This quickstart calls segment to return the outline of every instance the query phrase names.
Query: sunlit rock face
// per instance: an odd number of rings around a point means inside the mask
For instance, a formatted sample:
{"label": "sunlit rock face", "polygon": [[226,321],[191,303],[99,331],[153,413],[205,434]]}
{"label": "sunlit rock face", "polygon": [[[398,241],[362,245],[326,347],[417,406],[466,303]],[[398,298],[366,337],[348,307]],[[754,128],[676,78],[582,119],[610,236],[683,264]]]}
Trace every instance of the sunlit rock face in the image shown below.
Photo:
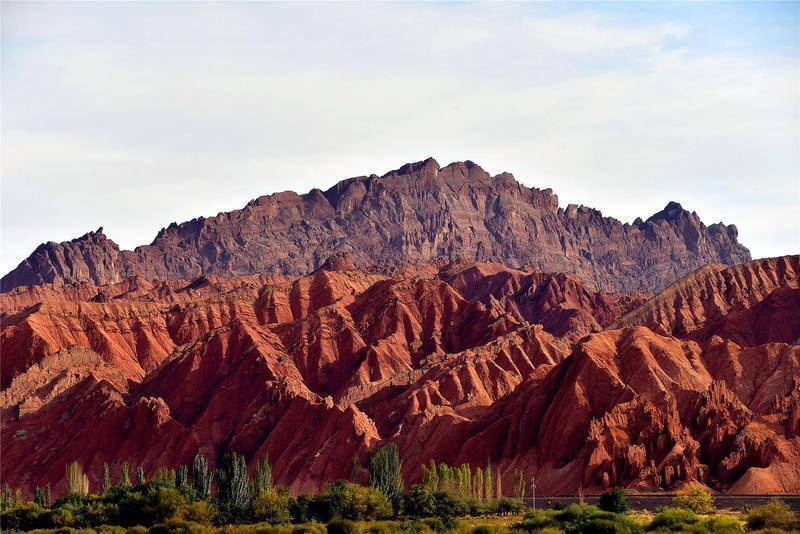
{"label": "sunlit rock face", "polygon": [[[367,269],[359,266],[358,254],[336,253],[309,275],[204,275],[194,278],[161,280],[142,275],[108,283],[50,284],[18,289],[0,295],[2,358],[0,405],[2,409],[2,481],[27,491],[49,482],[62,494],[65,463],[82,461],[94,489],[101,483],[103,463],[141,465],[149,475],[162,466],[177,467],[200,450],[213,464],[224,450],[236,450],[253,462],[269,454],[276,482],[295,492],[315,490],[331,480],[351,477],[353,455],[363,463],[374,448],[391,440],[399,445],[407,481],[418,480],[420,464],[433,460],[498,468],[505,491],[511,494],[516,471],[536,477],[539,493],[598,492],[616,485],[664,491],[696,480],[723,491],[797,493],[800,489],[800,327],[798,255],[755,261],[734,267],[712,266],[698,270],[651,298],[639,292],[598,292],[595,279],[487,262],[434,260]],[[426,163],[374,181],[409,183],[408,173],[421,173],[464,195],[454,169]],[[340,202],[356,206],[364,196],[339,192]],[[486,178],[491,182],[511,186],[511,179]]]}
{"label": "sunlit rock face", "polygon": [[335,253],[346,252],[355,267],[391,269],[410,262],[424,262],[438,258],[501,262],[513,267],[529,266],[537,271],[574,273],[591,289],[620,292],[660,290],[678,278],[711,262],[732,266],[750,260],[749,251],[737,242],[737,228],[720,224],[704,225],[697,216],[673,202],[647,220],[624,224],[593,209],[573,204],[561,209],[552,190],[524,187],[509,173],[492,176],[470,161],[441,166],[432,159],[404,166],[385,175],[346,179],[324,192],[316,188],[305,195],[284,192],[258,198],[239,210],[168,226],[148,245],[124,252],[99,229],[67,243],[44,243],[1,281],[2,291],[42,283],[59,285],[89,282],[102,285],[118,283],[132,276],[170,280],[215,275],[227,278],[262,273],[301,275],[313,272]]}

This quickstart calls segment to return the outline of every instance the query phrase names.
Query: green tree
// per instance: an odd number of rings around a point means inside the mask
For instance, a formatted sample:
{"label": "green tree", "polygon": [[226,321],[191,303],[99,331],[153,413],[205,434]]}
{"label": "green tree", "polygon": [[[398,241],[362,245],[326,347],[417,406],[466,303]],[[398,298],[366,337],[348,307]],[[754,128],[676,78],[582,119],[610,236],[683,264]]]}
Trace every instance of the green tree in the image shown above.
{"label": "green tree", "polygon": [[256,463],[256,467],[254,473],[254,496],[258,497],[272,492],[273,488],[272,481],[272,466],[270,465],[268,455],[265,455],[261,463]]}
{"label": "green tree", "polygon": [[713,498],[709,489],[699,484],[693,484],[678,492],[673,501],[673,506],[677,508],[684,508],[699,514],[707,514],[713,512],[714,508]]}
{"label": "green tree", "polygon": [[397,505],[402,494],[404,483],[401,471],[403,463],[399,456],[397,445],[393,443],[389,443],[376,451],[370,458],[369,465],[370,485],[383,493],[393,504]]}
{"label": "green tree", "polygon": [[516,469],[514,476],[514,494],[516,498],[520,499],[524,499],[526,491],[526,487],[524,475],[523,471]]}
{"label": "green tree", "polygon": [[188,469],[186,465],[180,465],[176,472],[176,481],[175,485],[179,488],[185,488],[188,484]]}
{"label": "green tree", "polygon": [[151,489],[148,489],[147,500],[145,505],[142,510],[149,522],[156,523],[162,522],[174,516],[186,503],[186,499],[177,488],[164,486],[156,486]]}
{"label": "green tree", "polygon": [[175,470],[165,467],[160,467],[156,473],[154,480],[163,485],[169,486],[176,487],[176,474]]}
{"label": "green tree", "polygon": [[344,481],[337,481],[336,483],[328,485],[322,493],[313,498],[312,508],[317,519],[321,521],[328,521],[333,518],[340,518],[354,520],[371,520],[389,518],[392,514],[392,506],[386,495],[376,488],[362,486]]}
{"label": "green tree", "polygon": [[228,513],[229,519],[238,520],[243,516],[250,504],[249,479],[247,468],[244,456],[234,452],[230,452],[225,454],[220,468],[216,470],[218,493],[218,500]]}
{"label": "green tree", "polygon": [[206,459],[202,454],[197,453],[193,460],[192,469],[192,484],[194,489],[201,498],[206,498],[210,495],[211,481],[212,476]]}
{"label": "green tree", "polygon": [[448,492],[452,492],[452,469],[445,462],[440,462],[438,465],[438,471],[439,491]]}
{"label": "green tree", "polygon": [[625,489],[621,487],[615,487],[614,489],[601,495],[599,501],[599,507],[603,510],[615,513],[625,513],[629,508]]}
{"label": "green tree", "polygon": [[422,485],[430,492],[439,491],[439,475],[435,461],[432,458],[427,466],[422,464],[421,471]]}
{"label": "green tree", "polygon": [[122,475],[121,482],[122,486],[126,487],[130,487],[131,485],[129,470],[129,465],[127,461],[123,461],[121,468],[121,477]]}
{"label": "green tree", "polygon": [[103,482],[102,489],[104,493],[109,491],[111,487],[111,482],[110,469],[109,465],[106,461],[103,465]]}
{"label": "green tree", "polygon": [[3,510],[11,508],[14,506],[14,494],[8,483],[3,486],[2,492],[0,492],[0,510]]}
{"label": "green tree", "polygon": [[146,478],[144,470],[142,466],[138,466],[135,471],[135,474],[136,484],[140,486],[146,484]]}
{"label": "green tree", "polygon": [[285,491],[274,491],[270,489],[269,491],[263,491],[252,499],[253,520],[260,522],[267,522],[274,525],[288,523],[292,520],[289,510],[289,494]]}
{"label": "green tree", "polygon": [[49,482],[43,487],[36,486],[34,493],[34,503],[42,508],[51,508],[51,499],[50,484]]}
{"label": "green tree", "polygon": [[436,507],[436,501],[432,492],[422,485],[414,485],[410,491],[404,494],[403,499],[403,509],[406,514],[412,517],[429,517],[434,515]]}
{"label": "green tree", "polygon": [[473,497],[479,500],[483,500],[483,470],[479,468],[476,471],[474,480],[473,485]]}
{"label": "green tree", "polygon": [[470,496],[472,483],[472,471],[469,464],[464,463],[459,467],[457,468],[456,473],[457,482],[456,487],[456,493],[457,497],[464,499]]}

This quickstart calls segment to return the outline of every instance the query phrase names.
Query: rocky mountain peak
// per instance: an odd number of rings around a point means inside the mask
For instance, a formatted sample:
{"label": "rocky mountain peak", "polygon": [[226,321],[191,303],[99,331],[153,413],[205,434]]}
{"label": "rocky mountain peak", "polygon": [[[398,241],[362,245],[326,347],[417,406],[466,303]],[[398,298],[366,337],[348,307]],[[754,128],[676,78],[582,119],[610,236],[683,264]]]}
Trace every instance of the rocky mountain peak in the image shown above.
{"label": "rocky mountain peak", "polygon": [[557,196],[549,189],[534,189],[521,184],[508,172],[493,177],[473,161],[455,162],[442,167],[431,157],[385,174],[345,179],[326,191],[316,189],[302,195],[290,191],[259,197],[238,210],[169,226],[161,230],[151,244],[124,252],[99,230],[72,241],[40,247],[2,280],[2,290],[43,283],[66,284],[84,281],[106,285],[136,274],[147,279],[194,278],[206,274],[228,277],[261,273],[300,275],[319,269],[326,259],[346,245],[354,267],[377,265],[391,269],[405,262],[422,262],[437,258],[501,261],[513,267],[528,265],[544,271],[575,273],[596,289],[619,291],[656,291],[690,271],[708,263],[738,264],[750,258],[749,251],[738,242],[734,226],[714,225],[706,227],[696,214],[687,212],[675,201],[643,222],[625,225],[593,208],[575,205],[560,210]]}

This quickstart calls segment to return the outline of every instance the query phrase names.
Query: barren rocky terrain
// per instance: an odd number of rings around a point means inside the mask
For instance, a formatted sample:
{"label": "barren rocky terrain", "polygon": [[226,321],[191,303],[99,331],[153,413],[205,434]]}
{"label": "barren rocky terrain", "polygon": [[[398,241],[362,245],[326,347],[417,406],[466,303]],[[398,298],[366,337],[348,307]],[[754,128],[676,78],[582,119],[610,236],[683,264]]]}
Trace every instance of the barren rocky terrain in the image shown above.
{"label": "barren rocky terrain", "polygon": [[[445,167],[426,162],[388,176],[349,180],[327,192],[292,197],[297,213],[275,207],[289,198],[287,194],[259,200],[243,211],[164,230],[154,246],[123,255],[96,233],[71,245],[45,245],[32,258],[49,257],[51,269],[16,270],[9,280],[36,271],[40,284],[0,294],[1,334],[2,481],[29,490],[50,481],[60,493],[66,463],[79,460],[96,488],[102,477],[102,463],[142,465],[147,472],[188,462],[198,450],[214,462],[226,449],[241,452],[250,463],[269,454],[276,481],[296,492],[320,488],[326,482],[351,476],[351,457],[365,458],[382,442],[398,443],[407,481],[418,480],[420,465],[430,460],[497,466],[505,487],[512,488],[515,469],[535,477],[541,494],[598,492],[616,484],[644,490],[674,489],[695,480],[721,491],[747,493],[798,493],[800,482],[800,256],[787,256],[726,266],[705,261],[746,259],[732,229],[705,227],[693,239],[647,241],[650,234],[691,227],[692,217],[673,207],[638,225],[624,226],[584,210],[557,210],[549,193],[526,189],[507,177],[490,178],[469,163]],[[425,196],[415,190],[397,198],[391,192],[409,172],[439,184],[443,217],[472,217],[466,205],[485,214],[487,203],[510,228],[524,229],[537,246],[485,248],[487,258],[515,254],[518,269],[499,262],[443,259],[422,261],[441,250],[431,243],[453,243],[452,254],[477,251],[484,238],[461,230],[462,241],[440,237],[450,222],[426,228],[422,242],[388,233],[379,250],[420,251],[411,260],[365,268],[366,247],[319,260],[306,252],[282,258],[310,201],[341,211],[341,226],[358,210],[376,233],[387,229],[359,207],[372,198],[396,199],[396,207]],[[227,261],[200,265],[200,251],[210,251],[196,236],[233,244],[250,219],[276,253],[249,264],[227,244],[213,253]],[[627,250],[664,252],[646,261],[599,262],[578,251],[591,242],[594,259]],[[81,271],[88,242],[117,254]],[[695,265],[700,268],[653,295],[647,292]],[[426,223],[397,210],[391,215],[405,227]],[[568,272],[549,273],[539,267],[555,256]],[[318,235],[325,223],[313,222],[306,233],[320,251]],[[263,233],[263,225],[280,219],[286,233]],[[492,188],[504,189],[520,203],[509,206]],[[270,265],[280,267],[276,274],[246,274]],[[558,235],[564,238],[556,254],[546,245]],[[547,224],[532,225],[532,212],[543,216]],[[304,276],[290,273],[317,265],[318,269]],[[120,265],[139,265],[135,276]],[[453,199],[472,199],[457,209]],[[485,217],[471,226],[485,229]]]}
{"label": "barren rocky terrain", "polygon": [[212,275],[228,278],[260,273],[303,275],[319,268],[326,259],[338,252],[347,253],[358,268],[391,270],[405,264],[424,262],[444,257],[452,260],[497,261],[516,268],[529,267],[535,271],[573,273],[592,290],[624,292],[661,290],[676,279],[712,262],[732,266],[751,259],[748,250],[737,242],[737,228],[719,223],[708,225],[673,201],[651,217],[624,224],[588,207],[572,205],[560,209],[558,198],[550,189],[527,188],[508,173],[491,176],[472,161],[458,162],[442,167],[432,159],[406,165],[383,176],[371,175],[344,180],[324,192],[316,188],[303,196],[290,191],[256,198],[242,209],[164,227],[150,244],[126,252],[103,234],[102,228],[66,243],[44,243],[0,282],[2,291],[35,284],[61,285],[85,282],[101,285],[120,283],[133,276],[151,280],[180,280]]}

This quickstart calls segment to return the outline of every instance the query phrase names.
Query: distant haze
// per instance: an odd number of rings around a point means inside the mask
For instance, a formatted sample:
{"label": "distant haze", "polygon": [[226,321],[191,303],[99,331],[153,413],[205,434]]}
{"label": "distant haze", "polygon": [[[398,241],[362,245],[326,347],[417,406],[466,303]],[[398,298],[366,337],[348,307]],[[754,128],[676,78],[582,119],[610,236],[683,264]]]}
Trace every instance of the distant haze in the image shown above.
{"label": "distant haze", "polygon": [[124,249],[147,243],[168,223],[235,209],[259,195],[285,190],[325,189],[345,177],[384,172],[432,155],[442,164],[470,158],[492,173],[510,171],[526,185],[553,189],[562,204],[583,203],[626,222],[653,214],[675,199],[706,222],[736,223],[740,240],[755,258],[800,252],[800,3],[557,4],[291,3],[2,3],[2,160],[0,272],[9,272],[41,242],[69,240],[100,226]]}

